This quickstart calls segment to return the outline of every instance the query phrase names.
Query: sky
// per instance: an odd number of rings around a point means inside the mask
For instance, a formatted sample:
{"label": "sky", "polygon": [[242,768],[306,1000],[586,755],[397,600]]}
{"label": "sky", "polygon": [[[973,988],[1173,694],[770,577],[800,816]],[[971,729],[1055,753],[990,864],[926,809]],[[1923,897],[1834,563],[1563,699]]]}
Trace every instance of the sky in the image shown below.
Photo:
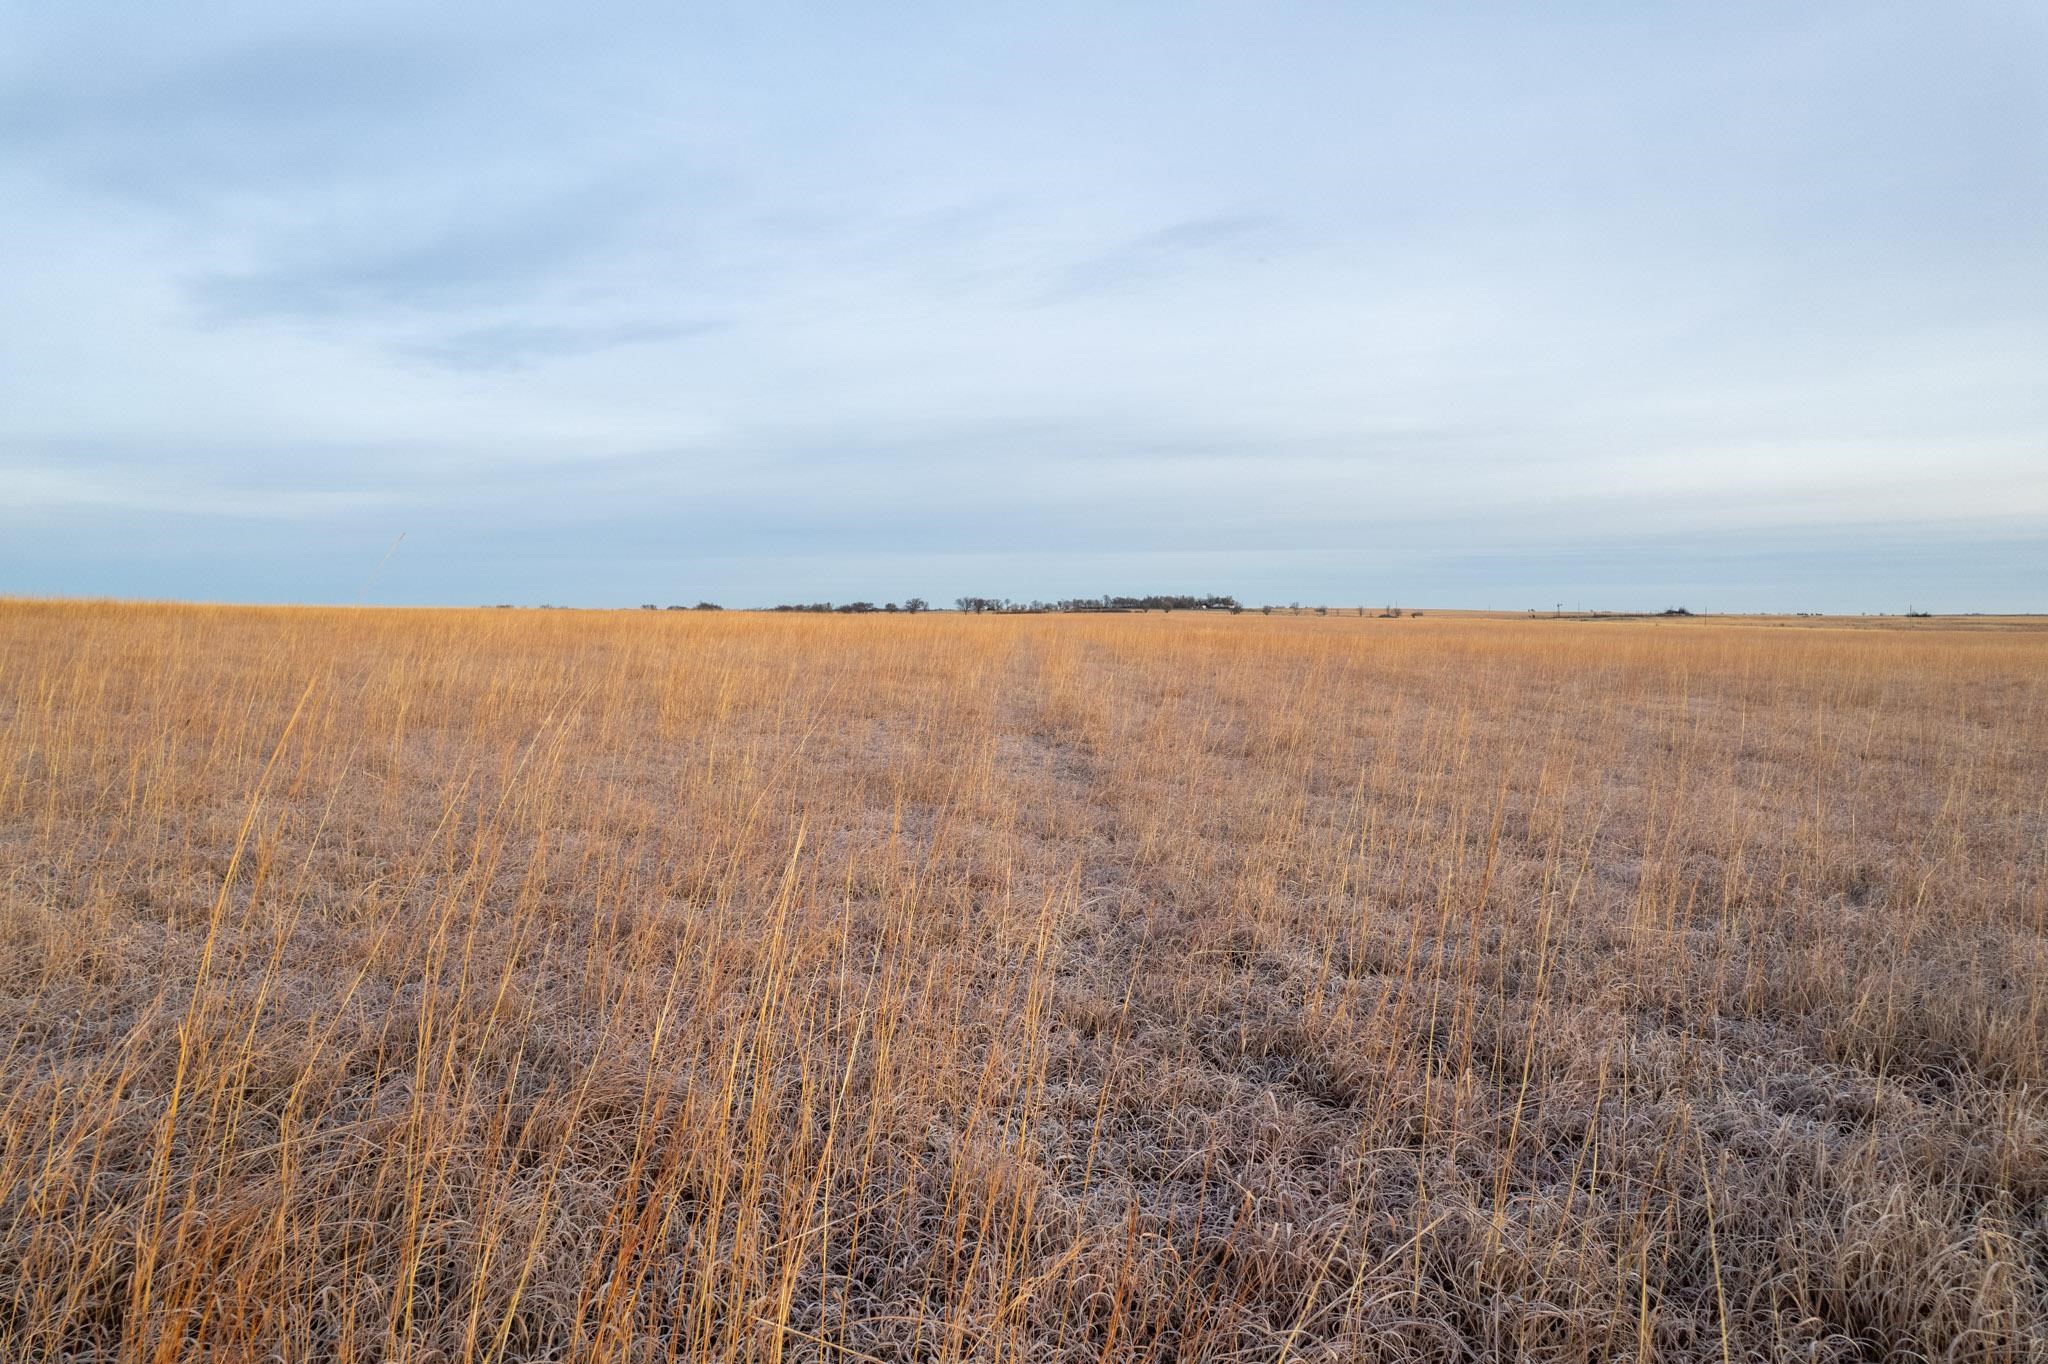
{"label": "sky", "polygon": [[2048,610],[2048,4],[1642,4],[1098,3],[344,4],[0,0],[0,594],[319,602],[632,604],[1226,592],[1250,602],[1711,610]]}

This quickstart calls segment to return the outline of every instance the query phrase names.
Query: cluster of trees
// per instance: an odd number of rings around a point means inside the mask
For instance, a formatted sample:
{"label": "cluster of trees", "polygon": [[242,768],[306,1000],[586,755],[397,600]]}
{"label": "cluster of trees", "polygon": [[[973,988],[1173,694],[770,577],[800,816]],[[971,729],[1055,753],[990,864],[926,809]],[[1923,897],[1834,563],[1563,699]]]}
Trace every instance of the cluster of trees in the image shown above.
{"label": "cluster of trees", "polygon": [[825,602],[777,605],[770,609],[779,612],[849,613],[904,613],[915,614],[930,609],[925,599],[911,596],[902,603],[888,602],[878,606],[872,602],[858,601],[836,605],[830,602]]}
{"label": "cluster of trees", "polygon": [[[1021,601],[1006,598],[970,596],[955,599],[956,609],[964,613],[1005,613],[1009,614],[1174,611],[1225,611],[1235,614],[1247,609],[1231,594],[1160,594],[1124,596],[1106,594],[1100,597]],[[863,600],[836,604],[830,601],[779,604],[767,609],[777,612],[822,613],[921,613],[932,608],[922,597],[910,597],[903,601],[878,604]],[[700,601],[693,606],[642,604],[640,610],[719,611],[725,608],[711,601]],[[1278,608],[1298,614],[1307,609],[1318,615],[1329,615],[1333,609],[1324,605],[1305,609],[1297,602],[1283,609],[1268,604],[1254,608],[1269,616]],[[1378,613],[1382,616],[1398,618],[1405,613],[1391,605]],[[1692,614],[1683,607],[1670,609],[1661,614],[1682,616]],[[500,603],[498,609],[513,609],[510,603]],[[1356,607],[1356,614],[1363,616],[1368,608]],[[1334,608],[1341,614],[1354,608]],[[1421,611],[1408,611],[1408,615],[1421,616]],[[1908,610],[1908,615],[1928,614]],[[550,603],[539,609],[555,609]]]}
{"label": "cluster of trees", "polygon": [[1213,594],[1199,596],[1154,594],[1143,596],[1121,596],[1105,595],[1099,598],[1075,598],[1050,601],[1019,602],[1001,598],[979,597],[956,598],[956,609],[968,613],[999,612],[1004,613],[1169,611],[1176,610],[1226,610],[1234,613],[1244,609],[1233,596]]}
{"label": "cluster of trees", "polygon": [[[1224,610],[1235,612],[1244,609],[1233,596],[1211,594],[1203,596],[1187,595],[1113,596],[1025,602],[1005,598],[970,596],[955,599],[956,610],[966,613],[1027,613],[1174,610]],[[930,609],[926,599],[911,597],[901,604],[860,601],[837,604],[830,602],[781,604],[769,609],[781,612],[845,613],[918,613]]]}

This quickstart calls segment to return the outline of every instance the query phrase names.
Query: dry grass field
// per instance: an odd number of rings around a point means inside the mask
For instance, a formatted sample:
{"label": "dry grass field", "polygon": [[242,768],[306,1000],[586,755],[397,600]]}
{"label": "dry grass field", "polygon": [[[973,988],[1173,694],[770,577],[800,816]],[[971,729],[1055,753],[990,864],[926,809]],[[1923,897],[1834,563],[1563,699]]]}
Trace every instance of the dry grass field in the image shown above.
{"label": "dry grass field", "polygon": [[2048,631],[1782,628],[1732,623],[1174,616],[964,618],[198,608],[12,601],[0,619],[0,1359],[466,1361],[2048,1359]]}

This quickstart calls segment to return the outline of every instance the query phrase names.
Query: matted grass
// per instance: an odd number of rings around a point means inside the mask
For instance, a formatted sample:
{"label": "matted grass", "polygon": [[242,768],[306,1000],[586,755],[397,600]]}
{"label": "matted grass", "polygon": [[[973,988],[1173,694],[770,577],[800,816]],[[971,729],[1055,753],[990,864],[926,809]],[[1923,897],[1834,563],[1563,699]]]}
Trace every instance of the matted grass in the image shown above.
{"label": "matted grass", "polygon": [[2036,1359],[2048,1344],[2048,632],[1783,628],[1732,623],[1274,617],[981,618],[244,609],[12,602],[0,604],[0,1349],[4,1359],[687,1360]]}

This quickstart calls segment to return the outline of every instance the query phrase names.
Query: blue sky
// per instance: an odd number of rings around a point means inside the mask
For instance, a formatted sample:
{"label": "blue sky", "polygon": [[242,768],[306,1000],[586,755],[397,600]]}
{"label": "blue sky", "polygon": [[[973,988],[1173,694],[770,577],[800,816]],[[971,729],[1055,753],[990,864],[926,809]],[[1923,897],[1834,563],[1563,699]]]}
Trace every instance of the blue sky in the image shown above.
{"label": "blue sky", "polygon": [[176,5],[0,0],[0,593],[323,601],[641,603],[1224,590],[1255,601],[1859,610],[2048,610],[2048,9],[2036,4],[1419,5],[1315,4]]}

